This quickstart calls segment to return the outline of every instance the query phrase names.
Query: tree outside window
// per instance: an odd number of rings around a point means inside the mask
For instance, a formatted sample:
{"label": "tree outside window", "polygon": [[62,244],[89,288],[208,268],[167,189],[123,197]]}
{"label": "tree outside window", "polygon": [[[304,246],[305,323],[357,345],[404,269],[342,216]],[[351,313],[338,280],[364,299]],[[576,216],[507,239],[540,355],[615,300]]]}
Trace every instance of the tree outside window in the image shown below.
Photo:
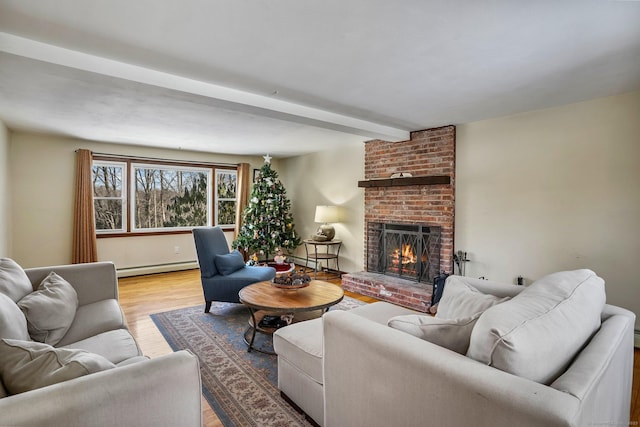
{"label": "tree outside window", "polygon": [[209,170],[203,169],[184,169],[166,168],[153,165],[133,165],[132,169],[135,179],[134,202],[132,208],[133,230],[143,230],[167,228],[189,228],[208,225],[209,212],[208,205],[208,193]]}
{"label": "tree outside window", "polygon": [[237,177],[237,173],[235,170],[223,169],[216,169],[216,219],[215,224],[223,226],[235,226],[236,212]]}
{"label": "tree outside window", "polygon": [[96,231],[101,232],[121,232],[125,230],[125,226],[126,218],[125,213],[126,201],[124,188],[126,169],[126,163],[110,162],[94,162],[92,169],[94,203]]}

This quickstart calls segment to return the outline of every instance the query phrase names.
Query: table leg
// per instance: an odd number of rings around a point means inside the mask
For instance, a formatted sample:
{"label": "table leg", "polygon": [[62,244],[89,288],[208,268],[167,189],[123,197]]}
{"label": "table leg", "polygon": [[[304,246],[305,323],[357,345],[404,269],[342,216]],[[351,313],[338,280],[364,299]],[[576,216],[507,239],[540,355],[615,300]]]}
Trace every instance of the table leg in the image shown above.
{"label": "table leg", "polygon": [[[269,332],[262,331],[262,329],[258,330],[258,318],[256,314],[258,310],[252,309],[254,308],[249,308],[251,315],[251,321],[249,327],[244,331],[243,336],[243,341],[248,345],[247,352],[254,350],[261,353],[269,355],[276,355],[276,353],[272,351],[254,345],[256,334],[258,332],[270,335],[273,335]],[[247,338],[250,333],[251,337]]]}
{"label": "table leg", "polygon": [[[255,338],[257,325],[254,311],[252,308],[248,308],[251,314],[252,320],[252,325],[249,325],[249,326],[245,331],[243,335],[244,340],[248,347],[247,352],[251,352]],[[251,329],[251,337],[250,342],[247,338],[247,334]]]}

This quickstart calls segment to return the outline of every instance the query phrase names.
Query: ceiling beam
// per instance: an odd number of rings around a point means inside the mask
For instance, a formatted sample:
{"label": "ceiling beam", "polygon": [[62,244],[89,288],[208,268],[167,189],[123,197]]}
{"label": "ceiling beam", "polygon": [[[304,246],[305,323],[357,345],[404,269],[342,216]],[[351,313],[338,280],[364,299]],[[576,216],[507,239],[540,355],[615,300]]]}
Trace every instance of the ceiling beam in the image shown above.
{"label": "ceiling beam", "polygon": [[225,108],[269,117],[358,135],[373,139],[380,139],[393,142],[409,140],[410,136],[407,130],[396,128],[282,100],[276,98],[255,94],[130,64],[109,59],[40,42],[0,31],[0,50],[12,54],[85,71],[211,98],[222,102]]}

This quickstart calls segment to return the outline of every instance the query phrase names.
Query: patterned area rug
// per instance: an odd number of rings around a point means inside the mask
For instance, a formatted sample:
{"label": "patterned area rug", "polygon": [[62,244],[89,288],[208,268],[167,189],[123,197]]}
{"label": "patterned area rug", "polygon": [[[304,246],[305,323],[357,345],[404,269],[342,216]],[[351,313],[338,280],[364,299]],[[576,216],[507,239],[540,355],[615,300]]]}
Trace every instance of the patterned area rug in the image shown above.
{"label": "patterned area rug", "polygon": [[[201,370],[203,394],[225,427],[257,426],[310,426],[308,422],[280,396],[277,386],[277,357],[256,352],[247,352],[247,347],[242,338],[248,322],[249,310],[241,304],[213,303],[209,314],[204,314],[204,305],[155,314],[151,317],[173,350],[187,349],[199,357]],[[365,303],[345,296],[342,302],[330,309],[350,310]],[[271,348],[271,337],[261,334],[256,334],[257,345],[266,348]]]}

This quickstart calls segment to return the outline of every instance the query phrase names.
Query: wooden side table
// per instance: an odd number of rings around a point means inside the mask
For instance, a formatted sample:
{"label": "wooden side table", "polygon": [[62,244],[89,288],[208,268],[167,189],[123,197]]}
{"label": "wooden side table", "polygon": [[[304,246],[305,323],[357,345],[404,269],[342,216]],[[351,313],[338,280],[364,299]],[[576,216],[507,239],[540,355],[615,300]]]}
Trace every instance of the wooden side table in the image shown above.
{"label": "wooden side table", "polygon": [[[341,277],[341,274],[339,266],[339,252],[343,241],[334,239],[330,241],[317,241],[310,239],[305,239],[303,242],[305,246],[306,256],[306,266],[308,266],[309,260],[315,261],[314,276],[314,280],[317,276],[317,272],[318,270],[317,265],[319,261],[326,260],[327,262],[327,272],[332,271],[329,266],[329,261],[333,260],[335,263],[335,267],[336,277]],[[318,251],[318,247],[324,247],[326,251],[322,252]],[[313,252],[310,252],[310,247],[313,247]]]}

